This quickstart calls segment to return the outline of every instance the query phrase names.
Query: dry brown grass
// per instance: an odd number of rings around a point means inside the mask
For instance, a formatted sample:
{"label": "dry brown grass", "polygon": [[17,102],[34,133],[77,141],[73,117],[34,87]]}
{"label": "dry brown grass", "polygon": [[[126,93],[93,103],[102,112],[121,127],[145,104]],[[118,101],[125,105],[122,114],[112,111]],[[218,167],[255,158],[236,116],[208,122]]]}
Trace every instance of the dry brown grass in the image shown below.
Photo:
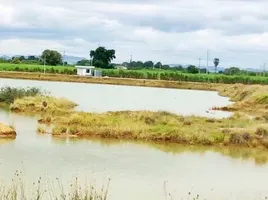
{"label": "dry brown grass", "polygon": [[[143,111],[135,112],[130,111],[120,112],[111,112],[100,114],[78,112],[72,111],[76,104],[66,100],[46,97],[47,107],[43,106],[44,97],[29,97],[16,100],[11,106],[12,110],[23,112],[33,112],[41,115],[40,123],[52,123],[56,126],[53,131],[53,135],[60,135],[81,137],[82,136],[109,138],[143,140],[166,141],[179,143],[211,145],[213,144],[232,145],[241,145],[253,147],[260,146],[268,147],[266,144],[266,136],[261,136],[258,134],[261,128],[268,129],[268,86],[235,84],[231,85],[200,83],[180,82],[148,80],[126,79],[102,79],[84,77],[55,75],[41,75],[28,73],[27,75],[31,78],[35,77],[41,80],[47,79],[52,80],[70,81],[81,82],[107,83],[131,85],[138,85],[158,87],[164,87],[213,90],[218,91],[220,95],[230,97],[235,103],[232,105],[221,109],[234,111],[235,115],[231,118],[219,120],[199,117],[183,117],[164,112],[147,112]],[[22,75],[18,73],[18,78]]]}
{"label": "dry brown grass", "polygon": [[[25,97],[20,99],[16,99],[13,104],[10,105],[10,109],[17,112],[30,113],[49,113],[57,115],[61,114],[65,114],[76,106],[78,105],[76,104],[63,98],[59,99],[48,96],[36,96],[34,97]],[[49,118],[46,118],[47,123]]]}
{"label": "dry brown grass", "polygon": [[1,123],[0,124],[0,137],[8,137],[6,138],[12,137],[16,137],[16,132],[13,127],[5,125]]}

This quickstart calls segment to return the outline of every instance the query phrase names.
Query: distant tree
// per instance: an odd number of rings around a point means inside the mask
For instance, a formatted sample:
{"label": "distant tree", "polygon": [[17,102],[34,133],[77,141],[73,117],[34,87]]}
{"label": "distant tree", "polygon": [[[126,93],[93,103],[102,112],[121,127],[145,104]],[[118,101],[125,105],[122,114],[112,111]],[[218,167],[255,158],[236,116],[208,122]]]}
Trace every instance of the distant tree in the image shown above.
{"label": "distant tree", "polygon": [[200,73],[202,73],[206,74],[207,73],[207,69],[205,68],[201,68],[200,71]]}
{"label": "distant tree", "polygon": [[25,60],[25,57],[24,56],[20,56],[19,59],[21,61]]}
{"label": "distant tree", "polygon": [[162,63],[161,62],[157,62],[154,66],[156,68],[161,69],[162,67]]}
{"label": "distant tree", "polygon": [[21,62],[20,58],[18,57],[13,57],[12,62],[14,64],[20,64]]}
{"label": "distant tree", "polygon": [[47,65],[51,65],[54,66],[62,64],[62,55],[58,52],[54,50],[50,50],[48,49],[44,51],[43,52],[41,56],[41,58]]}
{"label": "distant tree", "polygon": [[140,69],[144,68],[144,63],[141,61],[133,61],[130,63],[128,63],[128,68],[131,69]]}
{"label": "distant tree", "polygon": [[148,68],[153,68],[154,67],[154,63],[151,61],[147,61],[145,62],[144,63],[144,67],[150,69]]}
{"label": "distant tree", "polygon": [[196,66],[192,65],[189,65],[187,68],[188,73],[196,74],[200,71],[199,70]]}
{"label": "distant tree", "polygon": [[79,61],[75,64],[77,65],[84,66],[88,66],[92,65],[91,62],[91,60],[85,59]]}
{"label": "distant tree", "polygon": [[217,73],[217,68],[219,64],[220,61],[219,58],[214,58],[214,63],[215,69],[215,73]]}
{"label": "distant tree", "polygon": [[115,50],[113,49],[107,49],[104,47],[99,47],[95,50],[91,50],[90,53],[90,57],[91,57],[93,61],[93,65],[100,68],[112,68],[112,66],[110,64],[112,60],[116,58],[115,54]]}
{"label": "distant tree", "polygon": [[162,69],[166,70],[170,69],[170,66],[168,65],[164,65],[163,64]]}
{"label": "distant tree", "polygon": [[174,69],[180,71],[186,71],[186,69],[181,65],[177,65],[179,66],[175,66]]}
{"label": "distant tree", "polygon": [[27,60],[39,60],[39,58],[35,56],[31,55],[29,56],[28,56]]}
{"label": "distant tree", "polygon": [[224,74],[231,75],[239,74],[241,71],[239,68],[235,67],[231,67],[229,68],[228,68],[224,70]]}
{"label": "distant tree", "polygon": [[143,68],[144,67],[144,63],[141,61],[137,61],[136,63],[136,67],[139,68]]}

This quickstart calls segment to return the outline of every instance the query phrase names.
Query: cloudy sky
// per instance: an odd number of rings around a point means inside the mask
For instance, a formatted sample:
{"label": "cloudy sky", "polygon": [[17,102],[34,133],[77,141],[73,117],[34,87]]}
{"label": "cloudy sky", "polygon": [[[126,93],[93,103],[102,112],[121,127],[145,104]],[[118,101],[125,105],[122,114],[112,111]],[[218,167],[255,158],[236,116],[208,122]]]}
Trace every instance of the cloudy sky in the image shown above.
{"label": "cloudy sky", "polygon": [[209,50],[210,66],[214,57],[220,57],[220,66],[227,67],[234,66],[260,68],[260,65],[267,61],[268,55],[268,0],[262,0],[0,0],[0,55],[23,54],[38,54],[46,48],[54,49],[62,52],[66,50],[66,54],[71,55],[87,57],[90,50],[95,48],[99,45],[116,49],[117,62],[123,62],[129,60],[131,53],[134,60],[146,60],[161,61],[165,63],[198,64],[198,58],[202,59],[202,65],[206,65],[207,48]]}

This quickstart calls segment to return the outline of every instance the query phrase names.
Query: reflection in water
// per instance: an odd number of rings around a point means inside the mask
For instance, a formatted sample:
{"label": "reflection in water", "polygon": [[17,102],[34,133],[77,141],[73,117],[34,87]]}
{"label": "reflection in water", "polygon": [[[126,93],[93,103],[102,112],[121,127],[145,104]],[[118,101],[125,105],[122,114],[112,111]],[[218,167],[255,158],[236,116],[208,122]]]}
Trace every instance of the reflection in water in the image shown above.
{"label": "reflection in water", "polygon": [[0,145],[5,144],[10,144],[10,145],[14,142],[15,138],[0,138]]}
{"label": "reflection in water", "polygon": [[127,140],[129,141],[123,140],[111,139],[89,138],[82,138],[84,139],[76,138],[70,138],[67,140],[65,140],[65,144],[68,142],[73,144],[77,142],[86,141],[91,141],[99,144],[104,147],[115,146],[120,145],[124,145],[127,143],[131,144],[132,143],[157,149],[167,153],[172,153],[173,155],[182,154],[186,152],[189,152],[201,155],[203,155],[208,152],[215,152],[221,155],[230,157],[234,159],[249,160],[254,160],[256,165],[262,165],[268,163],[268,150],[261,148],[250,148],[235,146],[230,147],[226,146],[223,147],[219,146],[214,146],[184,145],[175,143],[155,142],[149,142],[139,141]]}

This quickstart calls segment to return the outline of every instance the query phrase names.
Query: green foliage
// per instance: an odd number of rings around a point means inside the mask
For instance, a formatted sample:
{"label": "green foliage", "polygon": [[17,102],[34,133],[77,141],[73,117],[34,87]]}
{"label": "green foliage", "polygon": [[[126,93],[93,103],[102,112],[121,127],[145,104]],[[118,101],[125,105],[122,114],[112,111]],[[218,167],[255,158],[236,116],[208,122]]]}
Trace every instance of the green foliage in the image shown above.
{"label": "green foliage", "polygon": [[34,87],[30,88],[25,88],[27,89],[21,88],[4,87],[0,89],[0,101],[1,103],[5,103],[10,104],[14,102],[15,100],[16,99],[28,96],[33,96],[40,95],[41,93],[41,91],[37,88]]}
{"label": "green foliage", "polygon": [[248,76],[236,75],[230,76],[222,74],[197,74],[183,73],[179,71],[167,70],[120,70],[110,69],[108,70],[103,70],[103,76],[115,77],[126,78],[152,79],[158,79],[159,75],[161,80],[176,81],[200,82],[215,83],[221,83],[232,84],[236,83],[249,84],[268,84],[268,79],[267,77],[255,76]]}
{"label": "green foliage", "polygon": [[197,74],[199,72],[198,68],[194,67],[196,66],[191,65],[190,64],[187,68],[188,73],[195,74]]}
{"label": "green foliage", "polygon": [[12,60],[12,63],[15,64],[20,64],[21,62],[21,61],[18,57],[14,57]]}
{"label": "green foliage", "polygon": [[78,61],[76,64],[80,66],[90,66],[91,64],[91,60],[85,59]]}
{"label": "green foliage", "polygon": [[[0,71],[10,71],[29,72],[44,72],[44,67],[43,65],[35,64],[16,64],[4,63],[0,63]],[[46,73],[50,73],[65,74],[73,75],[77,74],[76,70],[77,69],[72,66],[50,66],[46,65],[45,68]],[[23,63],[27,62],[26,59]]]}
{"label": "green foliage", "polygon": [[62,55],[58,52],[54,50],[50,50],[48,49],[44,51],[43,52],[41,58],[43,61],[44,62],[48,65],[50,65],[54,66],[62,64]]}
{"label": "green foliage", "polygon": [[161,62],[157,62],[154,66],[154,67],[160,69],[158,68],[162,68],[162,63]]}
{"label": "green foliage", "polygon": [[144,68],[145,68],[149,69],[154,67],[154,63],[151,61],[148,61],[144,62]]}
{"label": "green foliage", "polygon": [[108,64],[110,64],[112,60],[116,58],[115,54],[115,50],[113,49],[108,49],[108,50],[104,47],[99,47],[95,50],[91,50],[90,52],[90,56],[93,60],[93,65],[99,68],[109,68],[112,66]]}

